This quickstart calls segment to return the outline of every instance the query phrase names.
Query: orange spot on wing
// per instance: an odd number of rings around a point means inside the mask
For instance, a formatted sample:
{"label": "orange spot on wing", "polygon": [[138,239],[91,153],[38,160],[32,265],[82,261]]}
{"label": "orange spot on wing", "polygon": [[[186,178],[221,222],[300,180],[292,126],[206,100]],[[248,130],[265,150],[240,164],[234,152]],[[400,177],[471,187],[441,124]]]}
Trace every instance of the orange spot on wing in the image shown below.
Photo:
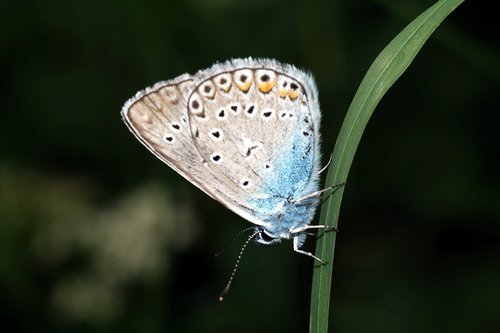
{"label": "orange spot on wing", "polygon": [[246,92],[248,91],[252,83],[252,80],[247,80],[247,81],[243,83],[241,82],[236,82],[237,86],[241,91]]}
{"label": "orange spot on wing", "polygon": [[294,100],[298,98],[299,94],[297,91],[293,90],[289,92],[288,95],[292,101],[293,100]]}
{"label": "orange spot on wing", "polygon": [[258,88],[261,92],[266,93],[270,91],[273,87],[275,82],[273,81],[269,81],[271,82],[261,82],[257,84]]}

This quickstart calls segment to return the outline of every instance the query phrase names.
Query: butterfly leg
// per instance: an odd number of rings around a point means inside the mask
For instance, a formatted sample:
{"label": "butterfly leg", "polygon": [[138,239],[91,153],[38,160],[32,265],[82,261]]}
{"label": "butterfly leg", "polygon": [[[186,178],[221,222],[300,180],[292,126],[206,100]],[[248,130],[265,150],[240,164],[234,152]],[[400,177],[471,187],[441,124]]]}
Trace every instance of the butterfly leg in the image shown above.
{"label": "butterfly leg", "polygon": [[336,232],[338,231],[338,229],[327,225],[307,225],[300,227],[291,229],[289,233],[296,234],[306,231],[310,229],[325,229],[326,231],[330,231],[332,230]]}
{"label": "butterfly leg", "polygon": [[327,163],[318,173],[318,174],[322,174],[328,167],[331,163],[332,159],[332,155],[330,155],[329,161]]}
{"label": "butterfly leg", "polygon": [[304,200],[316,197],[320,197],[322,193],[330,191],[333,191],[345,185],[346,184],[345,182],[343,183],[337,184],[330,186],[327,188],[313,192],[305,196],[295,200],[295,202],[299,202]]}
{"label": "butterfly leg", "polygon": [[313,255],[312,253],[299,249],[300,244],[299,246],[300,240],[297,236],[293,238],[293,248],[295,252],[308,256],[316,260],[322,264],[320,265],[324,265],[328,263],[319,258]]}

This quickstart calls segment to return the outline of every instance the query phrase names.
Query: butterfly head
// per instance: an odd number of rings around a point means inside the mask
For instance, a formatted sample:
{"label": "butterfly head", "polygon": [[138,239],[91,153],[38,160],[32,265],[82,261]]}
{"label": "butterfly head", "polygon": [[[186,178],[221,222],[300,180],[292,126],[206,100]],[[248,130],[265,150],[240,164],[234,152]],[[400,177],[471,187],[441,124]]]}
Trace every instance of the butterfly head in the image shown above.
{"label": "butterfly head", "polygon": [[260,244],[269,245],[273,244],[278,243],[283,239],[289,239],[290,235],[289,231],[288,233],[277,234],[271,230],[266,229],[268,228],[262,227],[256,227],[256,232],[258,232],[255,237],[255,241]]}
{"label": "butterfly head", "polygon": [[277,233],[271,229],[263,227],[255,227],[255,234],[254,239],[257,243],[265,245],[270,245],[279,243],[283,239],[292,239],[296,242],[298,247],[302,246],[306,238],[307,234],[303,232],[299,233],[294,232],[289,230],[283,231],[281,233]]}

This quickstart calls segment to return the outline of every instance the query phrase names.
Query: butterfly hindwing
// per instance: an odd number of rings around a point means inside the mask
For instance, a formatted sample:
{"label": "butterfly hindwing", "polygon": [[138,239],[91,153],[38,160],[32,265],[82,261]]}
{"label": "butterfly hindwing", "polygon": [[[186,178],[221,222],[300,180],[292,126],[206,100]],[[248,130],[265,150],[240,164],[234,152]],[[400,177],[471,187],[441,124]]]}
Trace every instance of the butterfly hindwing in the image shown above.
{"label": "butterfly hindwing", "polygon": [[[268,62],[247,62],[240,63],[229,63],[218,65],[200,73],[195,88],[188,100],[190,124],[194,143],[212,171],[221,181],[225,191],[229,192],[261,219],[269,212],[279,209],[278,204],[283,198],[293,197],[305,190],[312,179],[315,183],[319,153],[317,148],[319,117],[314,117],[312,110],[316,96],[312,95],[306,75],[292,67],[287,67]],[[273,198],[277,199],[275,205],[269,204]],[[268,206],[262,208],[263,200]]]}

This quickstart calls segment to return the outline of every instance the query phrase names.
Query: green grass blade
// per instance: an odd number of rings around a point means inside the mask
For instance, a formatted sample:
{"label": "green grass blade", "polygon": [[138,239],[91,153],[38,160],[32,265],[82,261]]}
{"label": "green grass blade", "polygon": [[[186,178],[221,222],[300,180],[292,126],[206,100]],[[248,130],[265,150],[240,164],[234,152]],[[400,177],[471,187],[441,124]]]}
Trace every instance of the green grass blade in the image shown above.
{"label": "green grass blade", "polygon": [[[372,64],[360,85],[347,113],[339,134],[333,153],[332,163],[328,172],[326,186],[345,182],[362,134],[370,117],[379,101],[392,85],[402,74],[410,64],[430,35],[440,24],[463,0],[440,0],[420,15],[389,43]],[[318,238],[315,255],[330,263],[326,266],[316,265],[314,269],[311,296],[310,321],[310,333],[324,333],[328,331],[328,324],[331,286],[335,239],[335,232],[328,232]],[[337,227],[337,223],[344,186],[328,197],[322,207],[320,220],[320,224]]]}

